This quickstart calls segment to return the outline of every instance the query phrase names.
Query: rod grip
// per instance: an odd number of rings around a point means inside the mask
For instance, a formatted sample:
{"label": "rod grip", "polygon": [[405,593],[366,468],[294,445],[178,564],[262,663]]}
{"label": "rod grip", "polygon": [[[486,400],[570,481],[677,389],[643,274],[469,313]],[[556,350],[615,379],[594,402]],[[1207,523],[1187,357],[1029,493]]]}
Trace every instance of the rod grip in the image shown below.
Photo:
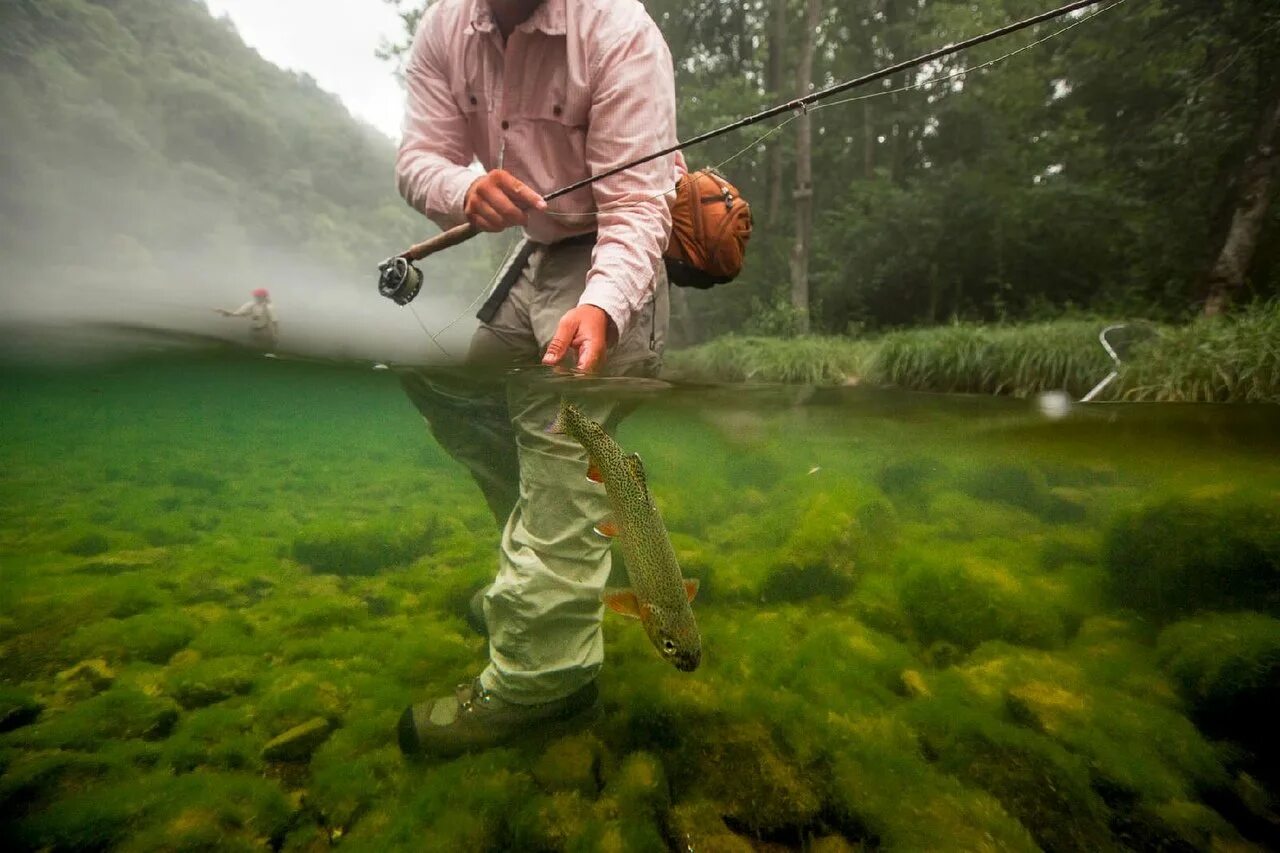
{"label": "rod grip", "polygon": [[428,256],[460,244],[470,239],[480,233],[469,223],[464,223],[435,235],[413,246],[399,256],[409,261],[418,261]]}

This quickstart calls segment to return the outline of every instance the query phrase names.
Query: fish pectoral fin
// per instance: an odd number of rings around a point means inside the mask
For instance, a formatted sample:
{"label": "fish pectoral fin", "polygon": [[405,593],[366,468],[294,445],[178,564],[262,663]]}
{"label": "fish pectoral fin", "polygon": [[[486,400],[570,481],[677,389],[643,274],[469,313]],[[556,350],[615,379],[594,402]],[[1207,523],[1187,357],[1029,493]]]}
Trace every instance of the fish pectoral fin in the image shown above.
{"label": "fish pectoral fin", "polygon": [[688,602],[692,602],[696,596],[700,588],[700,581],[695,578],[693,579],[683,579],[683,585],[686,596]]}
{"label": "fish pectoral fin", "polygon": [[619,532],[619,528],[615,520],[611,517],[606,517],[597,523],[593,529],[598,535],[609,538],[617,536]]}
{"label": "fish pectoral fin", "polygon": [[641,605],[633,590],[626,588],[625,589],[611,590],[605,591],[604,602],[608,608],[621,615],[636,619],[640,619]]}
{"label": "fish pectoral fin", "polygon": [[598,466],[594,461],[590,461],[588,465],[586,476],[588,480],[594,483],[602,484],[604,481],[603,476]]}

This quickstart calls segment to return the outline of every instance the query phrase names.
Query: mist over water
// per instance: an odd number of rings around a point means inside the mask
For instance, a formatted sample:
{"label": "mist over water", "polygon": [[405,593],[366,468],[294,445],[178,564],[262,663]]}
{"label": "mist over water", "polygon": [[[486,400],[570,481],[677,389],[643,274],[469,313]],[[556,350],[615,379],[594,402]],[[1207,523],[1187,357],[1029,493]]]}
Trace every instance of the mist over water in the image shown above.
{"label": "mist over water", "polygon": [[[144,267],[73,265],[51,256],[47,264],[29,261],[13,264],[6,258],[0,278],[0,357],[63,362],[175,348],[183,349],[249,345],[248,318],[219,316],[215,308],[235,309],[250,299],[253,288],[267,287],[280,325],[278,355],[321,359],[448,365],[461,358],[475,322],[470,298],[458,294],[459,270],[449,270],[446,261],[423,265],[427,278],[422,294],[411,306],[400,307],[377,294],[375,262],[363,278],[328,268],[296,253],[254,251],[248,260],[221,261],[211,253],[176,254]],[[466,279],[477,295],[488,285],[482,273]],[[433,282],[449,281],[452,293],[431,293]],[[434,344],[427,332],[439,336]]]}

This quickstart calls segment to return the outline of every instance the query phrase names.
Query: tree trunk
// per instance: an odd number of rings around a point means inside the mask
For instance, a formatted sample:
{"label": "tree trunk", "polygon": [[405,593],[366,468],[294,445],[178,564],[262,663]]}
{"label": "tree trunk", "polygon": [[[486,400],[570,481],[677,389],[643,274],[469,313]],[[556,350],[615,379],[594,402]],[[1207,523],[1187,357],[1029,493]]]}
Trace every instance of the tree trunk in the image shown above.
{"label": "tree trunk", "polygon": [[[796,204],[796,232],[791,258],[792,305],[796,313],[796,333],[807,334],[810,330],[810,295],[808,266],[812,228],[811,118],[807,111],[798,120],[796,159],[796,185],[794,193]],[[809,93],[812,83],[812,70],[816,41],[816,32],[821,16],[821,0],[806,0],[806,22],[796,80],[797,97],[803,97]]]}
{"label": "tree trunk", "polygon": [[[771,27],[768,63],[768,85],[772,99],[779,101],[783,98],[785,75],[784,58],[786,37],[787,11],[787,0],[774,0],[771,16]],[[782,136],[776,136],[769,148],[769,189],[767,213],[767,222],[772,225],[778,222],[783,191],[783,179]]]}
{"label": "tree trunk", "polygon": [[1280,161],[1280,88],[1276,88],[1265,107],[1265,111],[1259,123],[1254,144],[1243,166],[1230,227],[1208,279],[1208,295],[1204,307],[1204,315],[1210,316],[1221,314],[1230,302],[1232,295],[1243,288],[1273,196],[1277,165]]}

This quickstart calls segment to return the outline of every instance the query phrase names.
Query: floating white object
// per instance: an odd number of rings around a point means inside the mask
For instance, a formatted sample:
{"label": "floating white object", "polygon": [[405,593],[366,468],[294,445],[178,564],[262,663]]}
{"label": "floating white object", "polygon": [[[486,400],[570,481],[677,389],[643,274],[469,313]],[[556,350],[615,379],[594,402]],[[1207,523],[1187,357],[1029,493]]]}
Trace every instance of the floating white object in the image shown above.
{"label": "floating white object", "polygon": [[1041,415],[1051,420],[1057,420],[1067,416],[1070,412],[1073,404],[1071,396],[1064,391],[1048,391],[1040,394],[1035,398],[1036,406]]}

